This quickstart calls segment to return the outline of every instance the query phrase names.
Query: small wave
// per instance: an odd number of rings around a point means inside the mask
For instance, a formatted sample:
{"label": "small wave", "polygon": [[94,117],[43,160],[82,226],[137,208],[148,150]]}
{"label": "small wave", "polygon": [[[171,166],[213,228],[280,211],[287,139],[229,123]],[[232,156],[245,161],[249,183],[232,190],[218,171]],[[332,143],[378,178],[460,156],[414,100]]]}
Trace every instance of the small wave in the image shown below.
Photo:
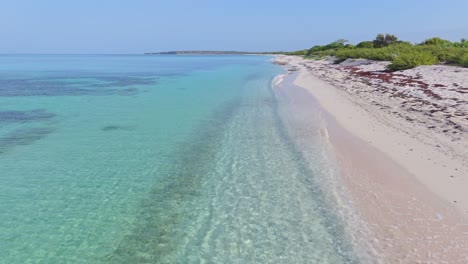
{"label": "small wave", "polygon": [[285,78],[286,74],[280,74],[276,76],[275,76],[272,82],[273,84],[273,86],[277,86],[278,85],[282,82],[283,82],[284,78]]}

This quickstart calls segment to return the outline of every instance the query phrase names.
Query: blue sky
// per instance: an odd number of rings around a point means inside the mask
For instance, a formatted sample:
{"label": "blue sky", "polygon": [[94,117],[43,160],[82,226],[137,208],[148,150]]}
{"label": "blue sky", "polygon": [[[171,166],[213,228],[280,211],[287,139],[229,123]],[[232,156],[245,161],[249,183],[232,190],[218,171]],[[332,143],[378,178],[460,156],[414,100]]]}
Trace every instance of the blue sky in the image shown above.
{"label": "blue sky", "polygon": [[343,38],[347,39],[351,42],[372,39],[379,33],[394,33],[401,39],[417,42],[435,35],[452,40],[458,40],[462,37],[468,38],[468,0],[394,0],[390,1],[366,0],[333,1],[293,0],[284,1],[244,0],[223,1],[207,0],[79,0],[75,1],[59,0],[0,0],[0,53],[141,53],[151,51],[181,50],[188,49],[265,51],[280,50],[297,50]]}

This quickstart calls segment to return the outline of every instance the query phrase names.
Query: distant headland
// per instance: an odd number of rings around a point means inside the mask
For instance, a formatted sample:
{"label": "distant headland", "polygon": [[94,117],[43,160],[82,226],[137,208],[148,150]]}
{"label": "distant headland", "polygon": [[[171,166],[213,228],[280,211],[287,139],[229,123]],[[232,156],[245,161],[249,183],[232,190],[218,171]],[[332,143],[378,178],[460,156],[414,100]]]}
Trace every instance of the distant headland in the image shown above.
{"label": "distant headland", "polygon": [[193,50],[191,51],[177,51],[157,52],[151,52],[145,53],[143,54],[150,55],[236,55],[255,54],[266,54],[263,52],[253,52],[233,51],[217,51],[197,50]]}

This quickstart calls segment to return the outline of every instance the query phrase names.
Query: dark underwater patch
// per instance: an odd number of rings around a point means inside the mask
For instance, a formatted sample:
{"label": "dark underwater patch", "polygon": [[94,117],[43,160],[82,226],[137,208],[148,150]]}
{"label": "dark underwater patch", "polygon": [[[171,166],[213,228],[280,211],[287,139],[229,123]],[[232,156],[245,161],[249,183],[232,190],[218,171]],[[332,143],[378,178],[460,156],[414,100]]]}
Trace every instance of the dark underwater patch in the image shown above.
{"label": "dark underwater patch", "polygon": [[[135,85],[155,85],[157,82],[155,78],[129,77],[106,77],[58,77],[27,79],[0,79],[0,96],[4,97],[29,96],[81,96],[85,95],[90,96],[118,95],[125,96],[129,96],[134,95],[140,92],[138,89],[130,86]],[[67,78],[76,78],[79,80],[67,81]],[[93,83],[97,81],[99,83]]]}
{"label": "dark underwater patch", "polygon": [[44,138],[50,134],[55,130],[51,128],[37,127],[39,128],[26,128],[18,129],[9,133],[4,136],[0,137],[0,155],[18,146],[29,145]]}
{"label": "dark underwater patch", "polygon": [[115,93],[122,96],[129,96],[138,94],[140,91],[136,88],[129,88],[127,89],[119,90]]}
{"label": "dark underwater patch", "polygon": [[93,84],[90,86],[95,87],[104,88],[115,87],[126,87],[134,85],[151,85],[156,83],[157,82],[153,79],[144,78],[130,77],[101,77],[97,80],[108,82],[109,83]]}
{"label": "dark underwater patch", "polygon": [[22,111],[0,111],[0,123],[18,123],[22,122],[41,121],[50,119],[55,117],[56,115],[47,111],[43,109],[34,109],[36,110]]}
{"label": "dark underwater patch", "polygon": [[253,73],[245,77],[246,82],[247,81],[250,81],[258,79],[262,77],[262,75],[261,74],[257,72],[258,73]]}
{"label": "dark underwater patch", "polygon": [[107,131],[124,130],[133,130],[134,128],[130,126],[114,125],[107,125],[109,126],[105,126],[100,129],[103,131]]}

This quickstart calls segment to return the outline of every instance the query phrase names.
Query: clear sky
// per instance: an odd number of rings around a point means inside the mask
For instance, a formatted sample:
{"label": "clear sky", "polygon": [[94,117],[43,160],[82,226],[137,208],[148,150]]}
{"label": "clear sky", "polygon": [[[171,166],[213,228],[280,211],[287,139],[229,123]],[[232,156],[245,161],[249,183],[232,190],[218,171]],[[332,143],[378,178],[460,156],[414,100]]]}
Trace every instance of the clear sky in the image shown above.
{"label": "clear sky", "polygon": [[452,40],[458,40],[462,37],[468,38],[468,0],[337,0],[333,1],[293,0],[231,0],[60,0],[0,0],[0,53],[140,53],[154,51],[183,50],[233,50],[256,51],[291,50],[307,48],[317,44],[327,43],[340,38],[348,39],[352,43],[362,40],[373,39],[377,33],[395,33],[400,39],[418,42],[435,35]]}

